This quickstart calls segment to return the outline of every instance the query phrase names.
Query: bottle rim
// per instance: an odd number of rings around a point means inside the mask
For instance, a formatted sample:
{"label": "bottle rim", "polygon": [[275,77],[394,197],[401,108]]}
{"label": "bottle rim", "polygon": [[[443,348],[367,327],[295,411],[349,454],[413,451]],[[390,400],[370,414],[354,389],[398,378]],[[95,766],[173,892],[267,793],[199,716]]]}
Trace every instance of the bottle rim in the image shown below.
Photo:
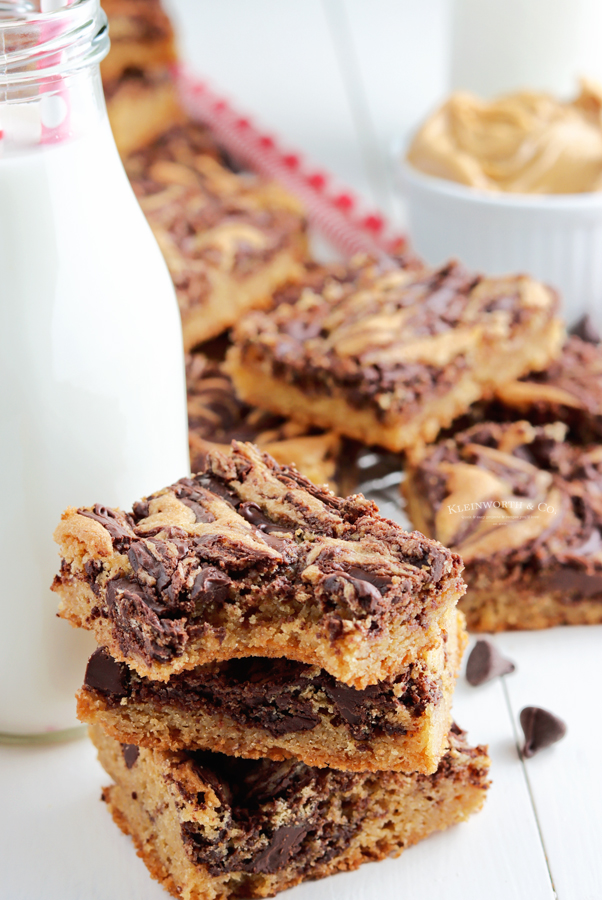
{"label": "bottle rim", "polygon": [[100,8],[100,0],[57,0],[62,6],[43,12],[44,5],[49,5],[47,0],[0,0],[0,85],[14,85],[60,77],[99,63],[108,53],[110,45],[106,13]]}

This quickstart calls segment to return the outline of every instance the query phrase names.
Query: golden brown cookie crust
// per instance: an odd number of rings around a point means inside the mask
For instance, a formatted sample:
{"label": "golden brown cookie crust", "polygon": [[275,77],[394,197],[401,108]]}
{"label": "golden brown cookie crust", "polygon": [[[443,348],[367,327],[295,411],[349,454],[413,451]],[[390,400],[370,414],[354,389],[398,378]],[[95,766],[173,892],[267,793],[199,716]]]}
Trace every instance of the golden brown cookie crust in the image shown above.
{"label": "golden brown cookie crust", "polygon": [[[311,780],[307,792],[323,805],[315,820],[319,826],[326,820],[345,837],[328,863],[313,862],[303,869],[301,853],[313,853],[304,843],[285,861],[286,852],[272,871],[235,871],[211,874],[203,863],[196,861],[182,835],[182,824],[187,832],[203,835],[203,840],[216,841],[225,807],[220,789],[214,780],[208,781],[187,755],[140,749],[129,769],[120,745],[94,727],[90,734],[99,752],[100,762],[117,783],[104,791],[104,798],[119,827],[131,835],[152,876],[185,900],[215,900],[232,896],[265,897],[305,880],[321,878],[338,871],[352,870],[365,862],[400,854],[407,847],[436,831],[464,820],[483,805],[489,761],[484,747],[470,748],[458,733],[450,733],[450,748],[436,773],[430,776],[389,773],[344,775],[327,769],[328,799],[324,801],[320,781]],[[286,823],[300,821],[284,802],[280,808],[276,827],[290,827]],[[234,821],[221,841],[236,840]],[[261,847],[271,838],[259,838],[258,853],[269,856]],[[204,797],[200,807],[194,797]]]}
{"label": "golden brown cookie crust", "polygon": [[340,681],[362,688],[395,675],[425,648],[436,648],[442,640],[442,620],[464,591],[460,559],[440,545],[378,516],[376,505],[358,495],[343,500],[310,482],[293,469],[283,468],[249,444],[234,443],[230,456],[213,450],[208,456],[206,470],[136,504],[131,515],[97,506],[87,510],[67,510],[55,533],[64,562],[53,587],[61,597],[59,614],[75,626],[92,629],[99,644],[143,676],[159,680],[208,662],[248,656],[284,657],[322,667]]}
{"label": "golden brown cookie crust", "polygon": [[[301,707],[288,707],[292,716],[296,709],[319,719],[310,730],[284,730],[286,726],[270,731],[270,704],[264,703],[266,725],[257,724],[257,699],[253,693],[252,707],[235,718],[229,710],[237,702],[231,688],[230,703],[208,702],[206,686],[214,668],[186,674],[205,687],[199,700],[191,701],[190,687],[180,679],[172,695],[153,690],[151,681],[143,685],[144,699],[140,699],[131,687],[132,676],[124,675],[130,686],[123,687],[122,696],[85,684],[78,694],[78,718],[89,724],[98,724],[119,742],[167,750],[209,748],[229,755],[280,760],[295,757],[312,766],[327,766],[350,771],[395,770],[428,774],[434,772],[447,746],[447,734],[451,725],[451,700],[466,641],[462,614],[455,611],[447,615],[444,627],[444,641],[438,650],[423,653],[409,669],[406,680],[387,686],[383,699],[382,718],[377,718],[379,707],[366,697],[366,716],[379,723],[375,729],[367,724],[358,735],[340,715],[337,704],[321,689],[308,686],[301,693]],[[287,695],[283,690],[278,706],[281,710]],[[262,683],[261,691],[270,691],[270,682]],[[293,679],[296,669],[289,665],[287,669]],[[353,707],[354,717],[359,720],[358,707]],[[278,722],[287,723],[281,712]],[[308,727],[301,721],[300,729]]]}
{"label": "golden brown cookie crust", "polygon": [[228,354],[227,367],[239,395],[249,403],[260,404],[281,415],[291,415],[319,427],[330,427],[352,438],[398,451],[433,441],[438,432],[479,398],[490,396],[498,386],[529,371],[543,368],[559,353],[565,329],[556,317],[557,298],[551,291],[529,277],[486,278],[470,273],[454,262],[435,270],[384,269],[370,260],[355,259],[342,273],[338,267],[324,268],[320,279],[312,272],[306,282],[282,292],[272,310],[247,315],[233,331],[234,346]]}

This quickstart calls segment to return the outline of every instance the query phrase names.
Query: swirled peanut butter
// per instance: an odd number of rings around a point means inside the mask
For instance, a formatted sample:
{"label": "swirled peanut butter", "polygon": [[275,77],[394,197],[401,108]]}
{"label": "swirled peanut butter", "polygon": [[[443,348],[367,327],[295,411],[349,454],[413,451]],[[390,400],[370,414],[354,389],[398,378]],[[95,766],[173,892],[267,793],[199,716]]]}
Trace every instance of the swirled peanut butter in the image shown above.
{"label": "swirled peanut butter", "polygon": [[579,96],[574,101],[564,102],[544,93],[521,91],[488,103],[464,91],[455,93],[421,128],[413,139],[407,157],[412,166],[427,174],[480,188],[516,193],[560,194],[602,190],[602,87],[583,79]]}

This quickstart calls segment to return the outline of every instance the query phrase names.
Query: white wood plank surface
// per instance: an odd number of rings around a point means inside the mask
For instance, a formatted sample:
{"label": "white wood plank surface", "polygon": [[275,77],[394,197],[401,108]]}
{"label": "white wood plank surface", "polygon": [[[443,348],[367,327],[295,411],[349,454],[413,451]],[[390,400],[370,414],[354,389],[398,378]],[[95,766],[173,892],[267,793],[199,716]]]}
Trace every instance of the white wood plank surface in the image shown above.
{"label": "white wood plank surface", "polygon": [[555,629],[534,634],[512,633],[496,636],[496,642],[502,651],[516,663],[518,670],[505,680],[514,719],[521,735],[518,719],[521,708],[532,705],[541,706],[562,717],[569,728],[563,740],[525,762],[529,781],[554,884],[559,900],[600,900],[602,896],[602,769],[600,753],[602,742],[602,626]]}

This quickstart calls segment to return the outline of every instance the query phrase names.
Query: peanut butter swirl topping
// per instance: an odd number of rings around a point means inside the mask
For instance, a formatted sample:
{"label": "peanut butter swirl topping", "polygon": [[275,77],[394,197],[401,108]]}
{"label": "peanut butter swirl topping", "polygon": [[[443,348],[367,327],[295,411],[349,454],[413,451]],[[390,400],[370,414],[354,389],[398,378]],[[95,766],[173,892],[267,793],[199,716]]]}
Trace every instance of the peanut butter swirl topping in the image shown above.
{"label": "peanut butter swirl topping", "polygon": [[583,448],[565,442],[566,426],[561,422],[534,427],[525,420],[512,423],[482,423],[431,449],[413,474],[415,492],[425,498],[429,513],[431,534],[461,554],[468,569],[482,570],[486,560],[488,577],[500,567],[509,570],[526,565],[533,573],[563,565],[569,573],[581,573],[583,584],[590,577],[589,589],[595,593],[602,590],[602,449],[598,444]]}
{"label": "peanut butter swirl topping", "polygon": [[369,259],[358,257],[346,267],[329,267],[310,271],[304,284],[290,286],[279,293],[274,310],[248,314],[233,334],[245,362],[270,370],[275,375],[302,387],[309,394],[341,388],[352,405],[359,407],[371,404],[380,418],[418,405],[423,397],[446,392],[463,371],[470,369],[477,354],[511,339],[536,316],[546,323],[553,319],[557,301],[551,291],[527,276],[490,279],[468,271],[455,261],[436,270],[420,267],[413,261],[409,266],[384,268]]}

